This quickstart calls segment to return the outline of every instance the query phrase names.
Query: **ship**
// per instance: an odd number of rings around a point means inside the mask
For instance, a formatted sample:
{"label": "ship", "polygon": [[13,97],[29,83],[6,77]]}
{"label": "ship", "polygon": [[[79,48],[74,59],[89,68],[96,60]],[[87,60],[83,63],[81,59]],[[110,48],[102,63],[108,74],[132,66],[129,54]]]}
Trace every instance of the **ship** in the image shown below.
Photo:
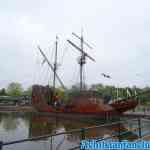
{"label": "ship", "polygon": [[56,79],[58,80],[61,86],[65,89],[66,89],[61,79],[57,73],[57,57],[58,41],[58,37],[56,37],[56,41],[55,58],[54,64],[51,64],[44,52],[38,45],[39,50],[44,59],[43,62],[47,62],[48,66],[50,67],[54,74],[53,83],[53,87],[38,85],[33,85],[32,90],[32,104],[36,109],[38,112],[47,113],[48,115],[62,117],[87,118],[85,117],[96,118],[109,118],[122,115],[126,111],[134,109],[138,104],[136,97],[130,97],[113,101],[111,103],[106,101],[102,98],[98,96],[97,97],[97,92],[93,90],[84,90],[84,86],[83,79],[84,77],[83,72],[83,68],[86,63],[87,58],[91,60],[91,61],[95,61],[96,60],[89,55],[89,54],[84,51],[84,44],[90,48],[92,47],[83,39],[83,35],[80,36],[74,33],[72,33],[75,37],[79,39],[81,43],[80,47],[75,44],[70,40],[66,41],[77,50],[79,51],[81,55],[80,56],[78,60],[78,63],[80,67],[80,90],[79,94],[73,97],[70,97],[70,99],[67,104],[62,102],[57,105],[55,105],[58,100],[58,98],[56,102]]}

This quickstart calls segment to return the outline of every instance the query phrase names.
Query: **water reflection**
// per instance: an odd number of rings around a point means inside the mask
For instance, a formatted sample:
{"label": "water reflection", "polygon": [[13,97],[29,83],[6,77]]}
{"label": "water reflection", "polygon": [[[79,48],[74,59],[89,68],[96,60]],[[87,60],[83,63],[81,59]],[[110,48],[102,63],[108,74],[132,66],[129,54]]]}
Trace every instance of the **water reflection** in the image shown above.
{"label": "water reflection", "polygon": [[[54,118],[39,116],[33,116],[31,117],[30,126],[30,137],[33,137],[48,134],[52,133],[56,133],[64,131],[69,131],[76,128],[80,128],[87,127],[95,125],[99,125],[96,123],[85,123],[84,121],[80,122],[76,120],[66,120],[59,118]],[[95,137],[103,138],[107,136],[110,136],[116,133],[116,135],[119,131],[119,127],[121,131],[122,132],[126,132],[127,130],[123,124],[117,124],[107,127],[101,127],[88,130],[85,135],[87,139],[88,138]],[[71,142],[79,142],[81,138],[81,133],[75,133],[67,135],[67,140]],[[131,139],[129,140],[137,139],[138,137],[137,135],[131,132],[130,131],[127,135],[126,133],[126,139]],[[113,137],[117,139],[119,137]]]}
{"label": "water reflection", "polygon": [[[16,140],[24,138],[33,137],[39,136],[47,134],[57,133],[65,131],[69,131],[73,129],[81,128],[86,127],[97,125],[100,123],[98,122],[89,120],[83,121],[58,118],[43,116],[32,114],[22,114],[24,115],[16,114],[0,114],[0,130],[1,132],[0,136],[0,140],[5,141],[9,141]],[[56,150],[54,149],[64,150],[78,145],[80,141],[81,137],[81,133],[74,133],[72,134],[62,135],[51,138],[44,139],[40,141],[31,142],[9,146],[3,149],[6,150],[27,150],[25,149],[32,150],[46,150],[51,149]],[[119,124],[121,125],[116,125],[109,127],[102,127],[88,130],[85,134],[86,138],[97,137],[101,138],[105,137],[110,136],[115,133],[118,133],[118,126],[120,126],[120,129],[124,132],[128,130],[126,129],[125,125]],[[130,134],[126,134],[128,135],[122,137],[123,140],[123,138],[132,140],[138,138],[137,134],[130,132]],[[118,137],[113,138],[118,140]]]}
{"label": "water reflection", "polygon": [[17,125],[18,127],[20,123],[18,119],[11,116],[6,116],[8,117],[5,116],[2,121],[2,127],[7,131],[11,130],[15,130],[17,127]]}
{"label": "water reflection", "polygon": [[0,124],[1,128],[7,131],[11,131],[12,129],[12,131],[17,129],[21,124],[21,123],[25,125],[27,128],[29,125],[29,121],[28,116],[20,115],[18,115],[14,113],[15,114],[7,113],[0,113]]}

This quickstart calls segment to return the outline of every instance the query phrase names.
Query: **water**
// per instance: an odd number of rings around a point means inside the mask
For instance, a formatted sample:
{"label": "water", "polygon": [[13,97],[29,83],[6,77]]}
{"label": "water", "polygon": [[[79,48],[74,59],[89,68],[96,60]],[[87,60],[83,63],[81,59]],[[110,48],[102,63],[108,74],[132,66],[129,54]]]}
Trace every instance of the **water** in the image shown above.
{"label": "water", "polygon": [[[1,113],[0,116],[0,140],[4,142],[5,142],[27,138],[34,137],[47,134],[53,133],[57,133],[65,131],[71,131],[69,130],[85,127],[101,124],[100,123],[99,121],[89,120],[77,120],[71,119],[53,118],[46,116],[41,116],[33,114],[6,113],[8,114]],[[75,134],[67,135],[62,135],[51,138],[44,139],[39,141],[25,142],[26,143],[16,144],[12,145],[3,147],[3,150],[56,150],[66,150],[75,146],[78,146],[81,138],[81,133],[73,133]],[[112,127],[93,129],[86,132],[86,137],[104,137],[108,136],[112,134],[118,130],[118,126],[110,126]],[[134,139],[138,138],[137,133],[132,133],[131,131],[130,135],[130,139]],[[121,125],[121,128],[124,132],[126,129],[124,125]],[[150,128],[150,123],[148,123],[146,127],[146,128]],[[129,140],[129,137],[125,137],[128,138]]]}

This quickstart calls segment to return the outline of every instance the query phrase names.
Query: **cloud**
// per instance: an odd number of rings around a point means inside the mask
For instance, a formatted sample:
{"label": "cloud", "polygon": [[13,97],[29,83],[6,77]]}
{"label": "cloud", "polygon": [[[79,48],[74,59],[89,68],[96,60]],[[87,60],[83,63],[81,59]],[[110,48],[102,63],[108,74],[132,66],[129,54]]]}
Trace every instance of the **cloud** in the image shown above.
{"label": "cloud", "polygon": [[[47,73],[47,67],[43,68],[39,65],[36,64],[36,59],[42,59],[37,49],[37,45],[38,43],[50,58],[54,44],[56,33],[59,37],[59,59],[61,60],[62,54],[66,49],[64,48],[68,46],[63,63],[63,64],[60,68],[59,72],[64,82],[68,85],[72,84],[71,80],[74,76],[75,83],[77,79],[79,70],[76,59],[79,55],[79,53],[69,46],[65,40],[69,38],[78,43],[76,39],[71,37],[71,32],[73,31],[80,35],[81,27],[84,29],[83,33],[86,40],[93,45],[94,50],[84,49],[97,60],[95,64],[87,60],[87,66],[85,67],[86,75],[86,80],[89,84],[98,82],[115,84],[120,85],[131,85],[136,84],[139,86],[143,86],[149,83],[148,69],[149,55],[149,38],[150,12],[149,8],[150,2],[147,0],[142,1],[140,0],[127,1],[113,0],[100,1],[98,0],[89,1],[91,0],[75,0],[77,1],[69,0],[58,0],[54,1],[50,0],[36,0],[31,1],[27,0],[21,0],[10,1],[6,0],[6,1],[1,2],[0,8],[1,12],[0,17],[1,22],[0,33],[0,50],[1,54],[0,67],[2,71],[1,75],[0,86],[4,86],[4,82],[7,84],[12,81],[18,81],[23,83],[25,87],[41,80],[45,83],[49,80],[49,76]],[[112,81],[106,81],[98,75],[102,72],[110,73],[113,77]],[[136,73],[143,74],[143,79],[141,80],[136,77]],[[35,79],[35,76],[39,76],[39,79]],[[53,59],[49,61],[53,63]],[[45,75],[42,75],[43,71]]]}

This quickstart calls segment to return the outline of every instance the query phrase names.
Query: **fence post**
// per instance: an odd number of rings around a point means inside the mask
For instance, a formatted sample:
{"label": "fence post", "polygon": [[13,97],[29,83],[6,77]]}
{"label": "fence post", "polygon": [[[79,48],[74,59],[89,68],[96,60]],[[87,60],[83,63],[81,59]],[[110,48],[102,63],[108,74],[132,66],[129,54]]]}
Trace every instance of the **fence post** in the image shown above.
{"label": "fence post", "polygon": [[2,150],[3,144],[2,140],[1,142],[0,140],[0,150]]}
{"label": "fence post", "polygon": [[120,120],[120,115],[119,117],[119,121],[118,134],[119,142],[121,142],[121,133]]}
{"label": "fence post", "polygon": [[53,148],[53,142],[52,144],[53,140],[52,138],[53,138],[51,135],[50,142],[50,150],[54,149]]}
{"label": "fence post", "polygon": [[141,130],[141,118],[138,118],[138,123],[139,135],[140,139],[142,137]]}
{"label": "fence post", "polygon": [[85,139],[85,128],[81,128],[81,138],[82,140]]}

